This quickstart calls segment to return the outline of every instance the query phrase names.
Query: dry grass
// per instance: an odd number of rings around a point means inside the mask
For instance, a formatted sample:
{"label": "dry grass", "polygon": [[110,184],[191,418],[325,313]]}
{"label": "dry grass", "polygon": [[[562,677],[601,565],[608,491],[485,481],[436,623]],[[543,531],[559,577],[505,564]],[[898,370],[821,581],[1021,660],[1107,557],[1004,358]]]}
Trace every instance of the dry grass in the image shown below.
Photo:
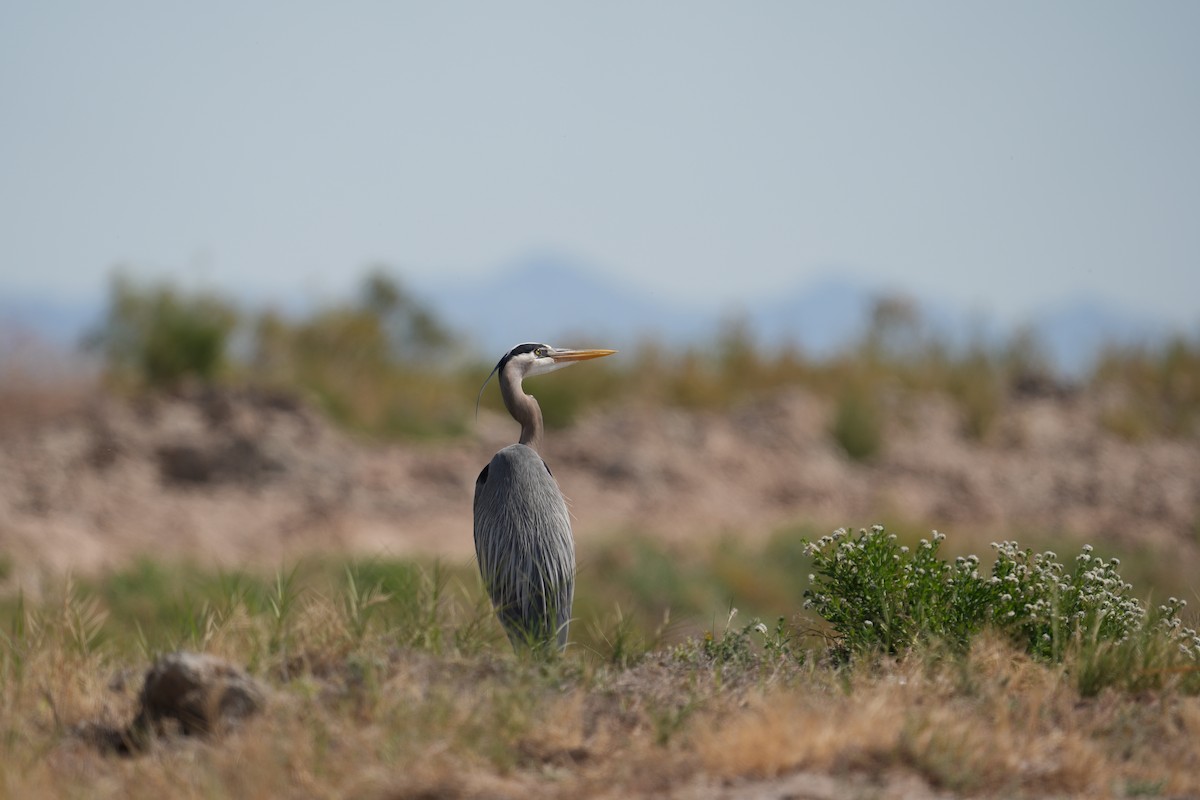
{"label": "dry grass", "polygon": [[695,641],[646,655],[628,667],[608,663],[581,649],[551,662],[518,661],[486,628],[472,628],[468,608],[446,609],[436,599],[434,646],[395,646],[408,632],[392,627],[387,614],[357,633],[335,594],[311,594],[278,616],[236,603],[207,619],[200,645],[250,667],[273,688],[266,712],[237,729],[212,739],[163,738],[136,758],[106,754],[88,742],[91,725],[121,727],[132,718],[146,658],[127,642],[101,639],[102,610],[71,590],[60,605],[15,616],[0,649],[0,797],[331,797],[719,797],[747,785],[758,791],[820,775],[827,795],[1040,797],[1185,796],[1200,793],[1200,700],[1171,686],[1135,694],[1109,691],[1084,699],[1070,674],[1074,664],[1046,667],[985,636],[962,658],[932,650],[846,669],[740,651]]}
{"label": "dry grass", "polygon": [[969,796],[1192,796],[1200,791],[1200,777],[1194,767],[1200,748],[1200,699],[1167,691],[1137,695],[1106,693],[1095,699],[1082,699],[1061,670],[1033,662],[998,641],[981,641],[964,662],[931,660],[918,656],[837,682],[813,672],[809,682],[781,691],[764,692],[747,708],[714,725],[698,738],[697,749],[708,771],[725,777],[782,775],[799,770],[830,772],[863,771],[878,773],[900,770],[916,771],[933,788]]}

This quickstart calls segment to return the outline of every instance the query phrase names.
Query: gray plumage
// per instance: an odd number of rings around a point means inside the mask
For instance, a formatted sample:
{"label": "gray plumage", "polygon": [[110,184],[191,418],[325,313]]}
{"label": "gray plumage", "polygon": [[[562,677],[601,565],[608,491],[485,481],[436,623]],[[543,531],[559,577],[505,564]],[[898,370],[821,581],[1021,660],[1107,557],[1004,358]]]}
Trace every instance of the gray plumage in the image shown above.
{"label": "gray plumage", "polygon": [[612,350],[565,350],[538,343],[520,344],[504,355],[491,374],[498,374],[505,407],[521,425],[520,442],[501,449],[477,477],[474,498],[474,540],[483,583],[514,648],[540,650],[555,644],[560,651],[566,647],[574,591],[575,559],[569,512],[559,486],[537,451],[543,432],[542,414],[536,400],[522,390],[522,378],[549,372],[583,360],[610,355]]}
{"label": "gray plumage", "polygon": [[568,510],[558,485],[540,456],[528,445],[514,443],[498,452],[476,481],[474,505],[475,543],[481,574],[501,622],[515,647],[532,646],[555,640],[560,650],[566,646],[573,597],[575,566],[573,541]]}

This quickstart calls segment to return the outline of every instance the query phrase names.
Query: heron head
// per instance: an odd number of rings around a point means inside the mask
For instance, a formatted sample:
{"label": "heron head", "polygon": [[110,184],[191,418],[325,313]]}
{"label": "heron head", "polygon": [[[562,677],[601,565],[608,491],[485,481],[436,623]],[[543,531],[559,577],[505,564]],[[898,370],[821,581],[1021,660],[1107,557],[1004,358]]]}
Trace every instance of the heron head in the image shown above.
{"label": "heron head", "polygon": [[523,343],[515,347],[505,355],[497,366],[497,370],[501,372],[509,365],[518,370],[518,374],[523,378],[544,374],[579,362],[614,354],[616,350],[598,349],[579,350],[553,347],[543,343]]}
{"label": "heron head", "polygon": [[515,346],[503,356],[491,372],[480,390],[480,396],[493,375],[498,372],[503,374],[508,369],[516,370],[516,375],[521,379],[551,372],[581,361],[607,356],[618,352],[610,349],[579,349],[557,348],[544,343],[523,343]]}

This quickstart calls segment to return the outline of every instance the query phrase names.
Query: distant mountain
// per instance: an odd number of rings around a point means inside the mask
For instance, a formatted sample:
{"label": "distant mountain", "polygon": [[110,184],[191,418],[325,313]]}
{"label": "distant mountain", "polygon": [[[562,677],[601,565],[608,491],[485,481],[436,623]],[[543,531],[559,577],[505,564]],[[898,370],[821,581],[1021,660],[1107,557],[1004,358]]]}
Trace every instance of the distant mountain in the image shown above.
{"label": "distant mountain", "polygon": [[[671,344],[709,342],[724,323],[741,322],[763,346],[795,345],[811,357],[826,358],[858,341],[866,331],[873,302],[884,293],[853,278],[833,274],[760,299],[714,307],[686,307],[631,290],[604,276],[599,270],[570,259],[539,257],[512,263],[481,283],[416,284],[417,293],[433,306],[447,323],[468,335],[473,343],[488,352],[502,351],[518,342],[540,337],[567,344],[600,340],[624,347],[650,337]],[[924,324],[944,338],[965,340],[975,327],[969,316],[927,304],[917,305]]]}
{"label": "distant mountain", "polygon": [[1031,319],[1030,326],[1052,363],[1059,369],[1069,374],[1079,374],[1089,369],[1106,345],[1130,346],[1149,345],[1163,341],[1173,333],[1171,327],[1157,320],[1133,314],[1110,303],[1094,298],[1081,298],[1057,304],[1035,313]]}
{"label": "distant mountain", "polygon": [[34,296],[0,296],[0,331],[32,334],[51,346],[67,350],[76,348],[85,334],[99,323],[103,312],[101,299],[57,300]]}
{"label": "distant mountain", "polygon": [[628,347],[647,336],[675,340],[707,331],[710,316],[628,289],[602,277],[599,271],[568,259],[537,257],[511,264],[482,282],[414,283],[417,294],[429,302],[448,325],[467,334],[473,346],[485,352],[498,354],[518,343],[540,339],[564,346],[605,346]]}
{"label": "distant mountain", "polygon": [[798,287],[778,297],[764,298],[748,316],[748,325],[759,341],[769,344],[794,343],[806,353],[817,358],[828,357],[860,338],[867,328],[871,303],[876,293],[850,279],[828,276],[807,285]]}
{"label": "distant mountain", "polygon": [[688,307],[630,289],[604,276],[600,270],[572,259],[541,256],[511,263],[483,282],[415,283],[415,290],[455,329],[465,332],[476,346],[487,352],[500,352],[514,344],[537,337],[566,345],[603,343],[625,348],[649,337],[670,345],[710,340],[722,323],[732,320],[743,321],[758,340],[768,345],[787,341],[798,342],[807,353],[823,358],[863,333],[872,292],[850,281],[830,277],[780,296],[771,296],[754,305],[733,304],[722,307]]}

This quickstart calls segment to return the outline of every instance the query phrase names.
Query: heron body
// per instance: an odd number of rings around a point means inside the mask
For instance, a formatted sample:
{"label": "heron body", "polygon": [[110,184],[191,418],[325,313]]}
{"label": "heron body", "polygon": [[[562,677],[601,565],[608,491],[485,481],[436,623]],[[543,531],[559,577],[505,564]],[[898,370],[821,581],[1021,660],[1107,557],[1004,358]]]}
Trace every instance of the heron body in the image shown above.
{"label": "heron body", "polygon": [[568,509],[555,479],[537,452],[525,444],[513,444],[499,451],[480,474],[476,482],[474,503],[475,543],[480,569],[499,618],[516,648],[555,641],[560,649],[566,646],[573,596],[575,568],[574,547]]}
{"label": "heron body", "polygon": [[522,425],[519,443],[500,449],[477,477],[474,498],[474,538],[477,557],[485,588],[515,649],[542,650],[555,645],[560,651],[566,647],[574,591],[575,559],[569,512],[559,486],[537,450],[543,434],[542,414],[536,400],[523,391],[522,380],[585,360],[613,354],[613,350],[566,350],[539,343],[518,344],[503,356],[491,373],[497,373],[506,410]]}

